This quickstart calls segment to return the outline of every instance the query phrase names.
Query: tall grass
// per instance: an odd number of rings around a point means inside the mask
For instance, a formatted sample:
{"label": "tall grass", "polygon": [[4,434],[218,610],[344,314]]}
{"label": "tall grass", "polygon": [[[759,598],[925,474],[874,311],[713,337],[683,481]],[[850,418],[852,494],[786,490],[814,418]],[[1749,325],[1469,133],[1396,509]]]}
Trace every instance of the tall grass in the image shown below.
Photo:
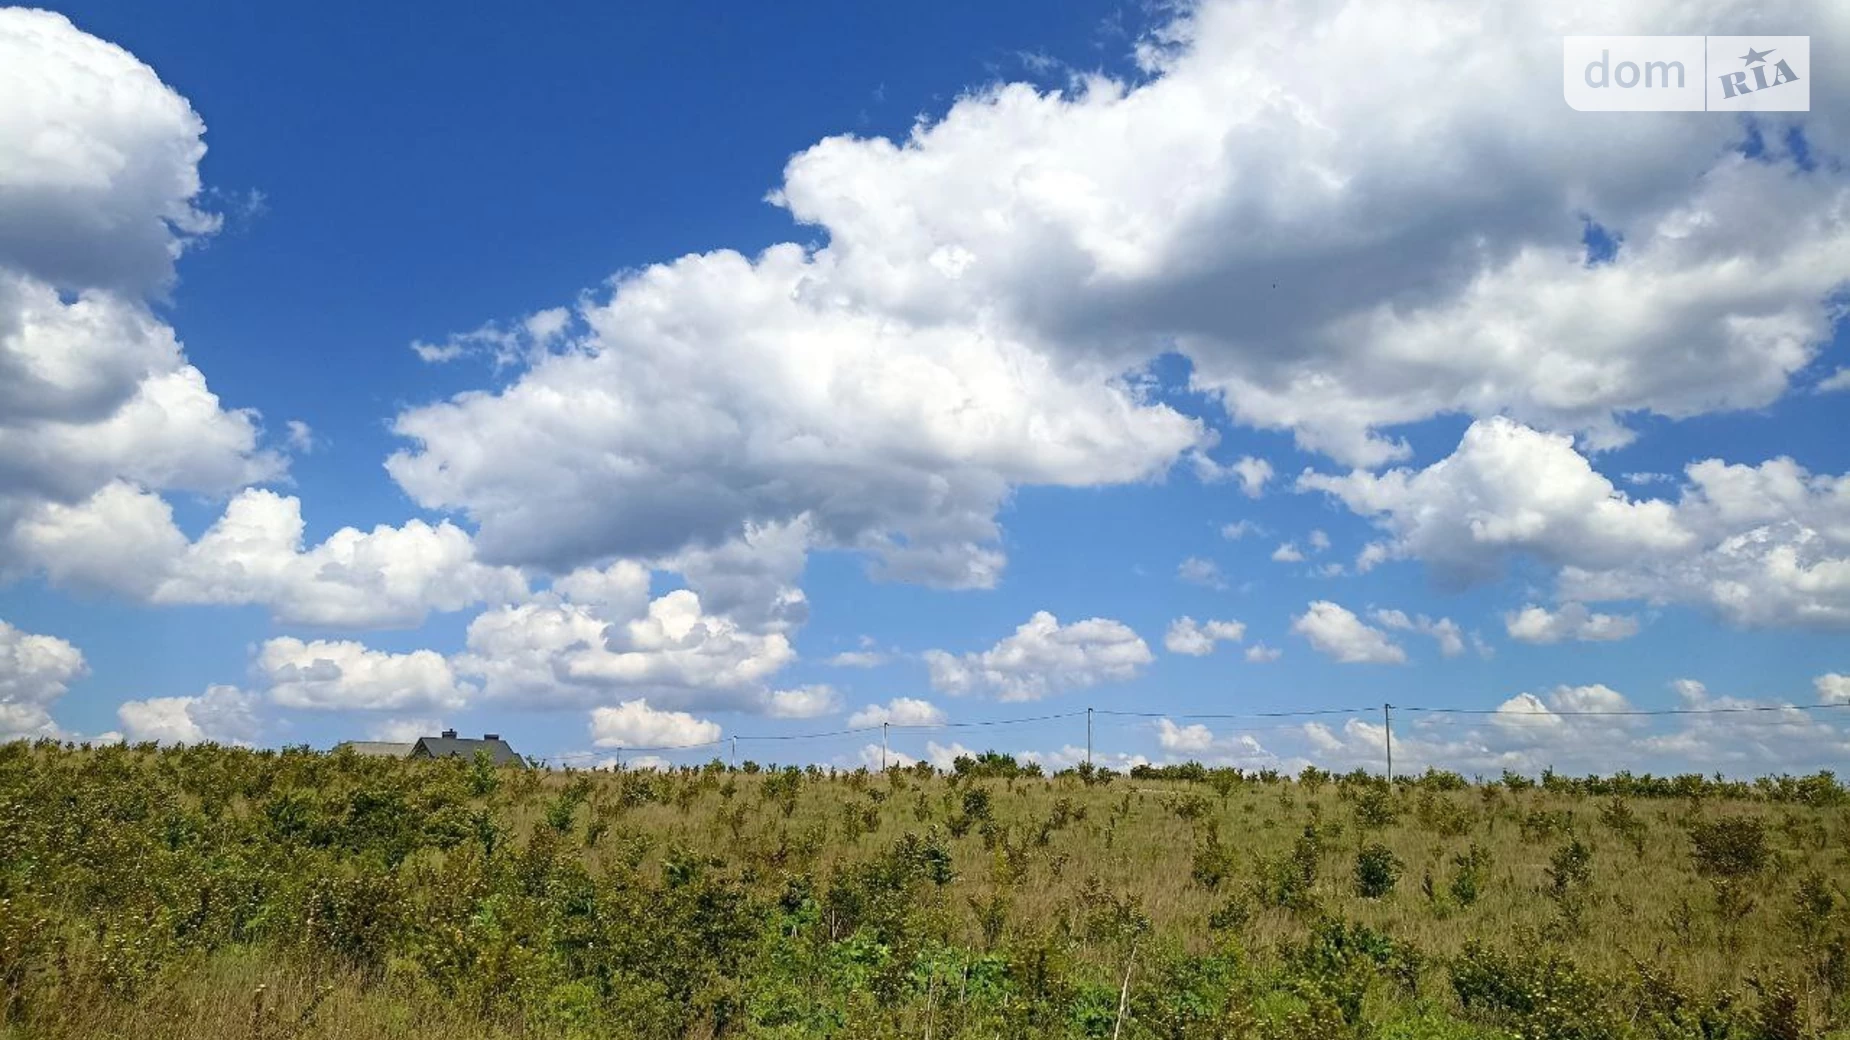
{"label": "tall grass", "polygon": [[1198,767],[1035,776],[998,756],[945,775],[922,767],[874,773],[713,766],[670,773],[551,772],[212,747],[75,749],[46,742],[0,746],[0,1037],[1176,1037],[1850,1037],[1850,799],[1830,776],[1749,784],[1625,777],[1470,784],[1444,773],[1415,778],[1250,775]]}

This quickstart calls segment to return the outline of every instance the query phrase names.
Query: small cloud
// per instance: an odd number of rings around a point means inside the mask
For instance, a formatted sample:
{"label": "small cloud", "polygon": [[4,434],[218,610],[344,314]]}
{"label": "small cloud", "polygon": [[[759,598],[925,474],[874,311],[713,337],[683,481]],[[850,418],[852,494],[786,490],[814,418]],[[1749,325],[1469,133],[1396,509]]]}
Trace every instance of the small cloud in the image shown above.
{"label": "small cloud", "polygon": [[1229,465],[1223,465],[1215,462],[1204,453],[1197,452],[1190,457],[1196,474],[1203,483],[1220,483],[1230,481],[1237,481],[1243,494],[1254,499],[1262,497],[1266,486],[1274,475],[1274,469],[1268,461],[1252,456],[1244,456]]}
{"label": "small cloud", "polygon": [[807,719],[830,714],[841,709],[841,698],[833,688],[825,684],[815,684],[792,689],[773,691],[766,696],[765,705],[768,715],[779,718]]}
{"label": "small cloud", "polygon": [[1840,367],[1836,372],[1817,383],[1814,387],[1814,392],[1821,394],[1839,392],[1850,390],[1850,367]]}
{"label": "small cloud", "polygon": [[869,705],[859,710],[849,717],[848,725],[853,728],[859,728],[883,725],[906,726],[934,726],[944,724],[947,720],[945,713],[937,706],[923,699],[901,697],[890,700],[886,705]]}
{"label": "small cloud", "polygon": [[1465,650],[1464,636],[1460,626],[1447,617],[1434,620],[1423,614],[1411,617],[1402,611],[1391,609],[1378,609],[1371,613],[1376,622],[1388,628],[1422,633],[1433,637],[1438,643],[1442,654],[1447,657],[1455,657],[1463,654]]}
{"label": "small cloud", "polygon": [[1367,625],[1346,608],[1329,601],[1313,601],[1303,615],[1295,617],[1290,630],[1307,639],[1315,649],[1341,663],[1406,663],[1405,651],[1386,636],[1385,632]]}
{"label": "small cloud", "polygon": [[1154,659],[1147,645],[1131,628],[1113,619],[1095,617],[1063,625],[1051,612],[1039,611],[1009,636],[987,651],[957,655],[938,649],[927,650],[921,655],[928,667],[932,688],[955,695],[994,693],[1003,701],[1033,700],[1064,690],[1083,688],[1109,681],[1129,681]]}
{"label": "small cloud", "polygon": [[1236,541],[1249,535],[1260,536],[1266,533],[1261,526],[1250,520],[1242,520],[1223,525],[1220,529],[1221,536],[1227,540]]}
{"label": "small cloud", "polygon": [[1295,542],[1287,541],[1276,548],[1271,555],[1272,560],[1278,562],[1301,562],[1306,558]]}
{"label": "small cloud", "polygon": [[412,743],[425,736],[437,735],[443,728],[440,720],[425,718],[394,718],[381,721],[367,730],[368,740],[401,743]]}
{"label": "small cloud", "polygon": [[1569,602],[1552,612],[1541,606],[1528,604],[1522,610],[1504,615],[1506,630],[1510,637],[1523,642],[1546,646],[1568,640],[1587,642],[1606,642],[1627,639],[1637,634],[1640,628],[1637,618],[1631,615],[1614,615],[1592,612],[1579,602]]}
{"label": "small cloud", "polygon": [[419,359],[427,363],[442,363],[455,360],[465,354],[466,348],[459,343],[429,344],[417,340],[410,347]]}
{"label": "small cloud", "polygon": [[1355,564],[1356,573],[1360,574],[1369,572],[1382,563],[1394,558],[1397,551],[1389,543],[1378,541],[1367,544],[1358,555]]}
{"label": "small cloud", "polygon": [[1455,657],[1463,654],[1466,648],[1460,626],[1449,618],[1443,618],[1429,624],[1423,616],[1419,620],[1422,630],[1436,640],[1443,655],[1447,657]]}
{"label": "small cloud", "polygon": [[1246,661],[1250,663],[1269,663],[1277,660],[1282,656],[1283,650],[1269,646],[1263,642],[1258,642],[1247,648],[1244,655]]}
{"label": "small cloud", "polygon": [[1170,652],[1190,656],[1204,656],[1212,653],[1216,643],[1221,641],[1238,642],[1243,639],[1245,626],[1242,622],[1227,620],[1211,620],[1199,622],[1187,615],[1172,622],[1165,636],[1164,645]]}
{"label": "small cloud", "polygon": [[428,363],[450,362],[466,355],[480,354],[490,357],[498,368],[537,360],[566,344],[573,313],[566,307],[554,307],[531,313],[510,324],[490,322],[468,332],[453,334],[440,344],[413,341],[411,348],[420,359]]}
{"label": "small cloud", "polygon": [[317,446],[318,442],[310,425],[302,420],[287,420],[286,425],[286,445],[290,450],[302,455],[311,454]]}
{"label": "small cloud", "polygon": [[1177,577],[1185,582],[1224,591],[1229,585],[1215,561],[1191,556],[1182,561],[1177,570]]}

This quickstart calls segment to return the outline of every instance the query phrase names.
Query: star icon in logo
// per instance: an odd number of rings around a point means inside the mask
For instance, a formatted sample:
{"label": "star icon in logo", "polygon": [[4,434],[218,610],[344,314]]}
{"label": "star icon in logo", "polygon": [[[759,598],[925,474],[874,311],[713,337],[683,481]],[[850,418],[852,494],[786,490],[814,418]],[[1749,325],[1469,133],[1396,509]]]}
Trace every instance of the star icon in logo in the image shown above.
{"label": "star icon in logo", "polygon": [[1742,57],[1744,65],[1750,65],[1762,63],[1766,60],[1766,56],[1773,52],[1774,49],[1769,49],[1765,51],[1757,51],[1750,46],[1748,53]]}

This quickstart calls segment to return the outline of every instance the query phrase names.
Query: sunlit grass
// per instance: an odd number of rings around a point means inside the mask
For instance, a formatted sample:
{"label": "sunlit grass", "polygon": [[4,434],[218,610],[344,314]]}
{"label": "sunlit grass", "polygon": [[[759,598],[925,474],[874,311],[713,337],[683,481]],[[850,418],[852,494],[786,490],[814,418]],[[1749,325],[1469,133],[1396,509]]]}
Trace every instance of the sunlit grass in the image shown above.
{"label": "sunlit grass", "polygon": [[845,774],[712,768],[674,773],[563,773],[216,748],[79,750],[17,744],[0,749],[0,1037],[70,1037],[1083,1036],[1174,1037],[1787,1036],[1842,1031],[1849,991],[1850,802],[1833,782],[1758,788],[1689,782],[1682,797],[1613,797],[1566,784],[1469,786],[1447,776],[1387,785],[1372,777],[1255,778],[1200,771],[1140,776],[941,775],[924,769]]}

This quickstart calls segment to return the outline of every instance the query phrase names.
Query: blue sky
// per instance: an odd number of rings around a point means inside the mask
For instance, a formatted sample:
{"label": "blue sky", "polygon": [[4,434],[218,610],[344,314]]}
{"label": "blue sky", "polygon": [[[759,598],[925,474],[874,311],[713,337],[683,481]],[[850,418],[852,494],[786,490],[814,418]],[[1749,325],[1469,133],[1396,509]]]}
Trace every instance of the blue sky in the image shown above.
{"label": "blue sky", "polygon": [[[7,735],[316,744],[453,727],[505,733],[522,752],[593,762],[638,746],[1105,709],[1167,715],[1095,719],[1108,762],[1194,758],[1256,766],[1379,764],[1373,719],[1195,719],[1392,703],[1504,711],[1396,730],[1397,762],[1464,769],[1811,769],[1850,751],[1835,705],[1850,700],[1850,452],[1844,433],[1850,226],[1843,88],[1830,70],[1847,15],[1807,3],[1816,72],[1810,113],[1572,113],[1551,76],[1563,32],[1759,32],[1738,5],[1627,4],[1583,27],[1514,4],[1478,31],[1488,56],[1453,90],[1442,37],[1482,6],[1408,0],[1385,5],[841,4],[744,11],[731,5],[289,11],[96,3],[0,14],[15,120],[1,125],[0,276],[0,447],[0,721]],[[1082,718],[996,729],[904,729],[893,749],[928,758],[986,746],[1070,762]],[[859,764],[864,732],[740,752]],[[1577,711],[1779,706],[1803,709],[1616,724]]]}

